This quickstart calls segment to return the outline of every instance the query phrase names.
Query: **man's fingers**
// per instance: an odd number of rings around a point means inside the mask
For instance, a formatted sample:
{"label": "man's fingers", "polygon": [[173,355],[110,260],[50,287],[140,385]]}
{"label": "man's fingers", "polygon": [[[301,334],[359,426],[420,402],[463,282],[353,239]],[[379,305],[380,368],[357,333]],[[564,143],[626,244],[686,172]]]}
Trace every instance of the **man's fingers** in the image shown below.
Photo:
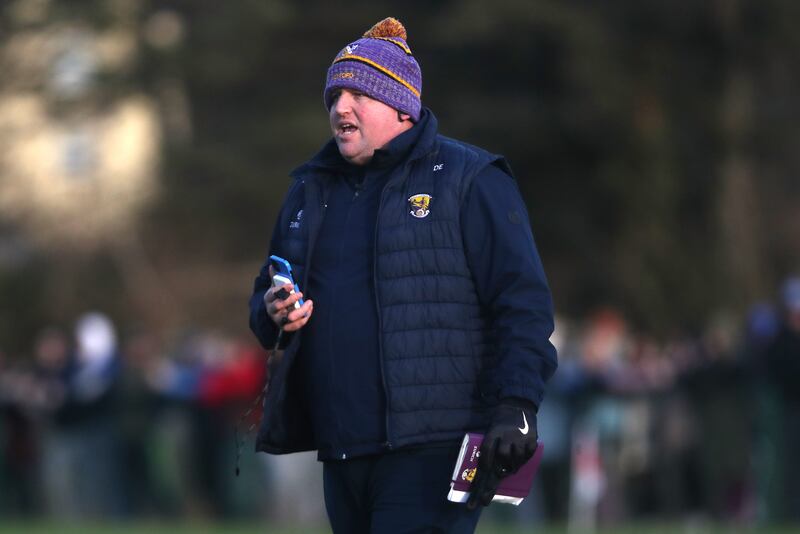
{"label": "man's fingers", "polygon": [[[289,294],[289,290],[293,289],[291,285],[288,284],[283,286],[272,288],[265,296],[268,312],[273,313],[281,311],[292,306],[303,296],[302,292],[297,292],[293,294]],[[279,291],[286,291],[286,298],[280,298]]]}
{"label": "man's fingers", "polygon": [[480,449],[479,468],[479,472],[481,468],[488,471],[494,466],[496,451],[499,440],[499,438],[495,437],[487,436]]}
{"label": "man's fingers", "polygon": [[294,307],[295,303],[299,301],[303,296],[302,292],[296,292],[296,293],[289,295],[283,300],[279,303],[279,309],[289,309],[289,312]]}
{"label": "man's fingers", "polygon": [[288,308],[288,313],[287,317],[289,323],[294,322],[298,320],[307,316],[313,307],[313,301],[307,300],[300,308],[294,309],[293,305]]}
{"label": "man's fingers", "polygon": [[313,312],[313,301],[309,300],[308,299],[300,309],[294,310],[287,315],[288,322],[283,327],[284,331],[289,332],[297,330],[303,327],[309,320]]}
{"label": "man's fingers", "polygon": [[495,474],[493,470],[482,470],[479,468],[476,474],[476,478],[471,487],[470,493],[470,497],[467,502],[467,508],[471,510],[475,509],[478,505],[487,506],[491,503],[494,496],[499,485],[500,478]]}
{"label": "man's fingers", "polygon": [[[481,447],[476,477],[471,486],[471,494],[467,504],[468,509],[475,509],[479,504],[483,504],[483,496],[491,482],[492,474],[494,470],[495,452],[499,438],[493,438],[487,435]],[[493,495],[493,491],[489,498],[490,502]]]}
{"label": "man's fingers", "polygon": [[493,472],[487,473],[485,484],[482,492],[479,494],[480,504],[487,507],[492,501],[500,482],[500,478]]}
{"label": "man's fingers", "polygon": [[512,448],[513,442],[507,440],[501,440],[496,449],[496,458],[495,463],[501,463],[503,467],[510,467],[509,463],[510,464],[513,460],[513,452]]}
{"label": "man's fingers", "polygon": [[512,445],[512,452],[513,472],[517,472],[528,460],[532,455],[531,449],[527,443],[523,443],[519,444]]}
{"label": "man's fingers", "polygon": [[485,483],[485,470],[478,468],[474,479],[470,489],[470,496],[467,502],[467,508],[470,510],[474,510],[480,503],[480,495],[482,494]]}
{"label": "man's fingers", "polygon": [[467,502],[467,508],[471,510],[476,508],[480,503],[480,497],[486,484],[486,480],[489,470],[487,467],[488,463],[486,459],[490,454],[488,445],[486,445],[486,449],[484,450],[483,446],[481,447],[478,464],[474,479],[470,488],[470,496]]}
{"label": "man's fingers", "polygon": [[537,442],[535,441],[531,441],[526,443],[525,448],[525,461],[526,461],[534,455],[537,447]]}
{"label": "man's fingers", "polygon": [[289,283],[279,286],[274,286],[270,288],[267,292],[265,296],[269,301],[279,301],[279,302],[288,300],[295,295],[290,295],[291,291],[295,288]]}
{"label": "man's fingers", "polygon": [[284,331],[289,332],[298,330],[304,326],[308,322],[308,317],[304,317],[297,321],[291,323],[287,323],[283,328]]}

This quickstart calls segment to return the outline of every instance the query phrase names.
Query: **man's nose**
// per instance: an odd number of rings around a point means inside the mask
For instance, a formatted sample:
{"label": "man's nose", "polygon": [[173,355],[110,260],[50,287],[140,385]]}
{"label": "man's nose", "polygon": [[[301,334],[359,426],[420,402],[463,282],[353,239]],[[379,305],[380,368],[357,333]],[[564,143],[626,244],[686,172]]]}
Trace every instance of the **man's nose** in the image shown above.
{"label": "man's nose", "polygon": [[348,93],[343,91],[334,102],[334,107],[335,111],[339,114],[344,114],[352,109],[352,104],[353,100],[352,96]]}

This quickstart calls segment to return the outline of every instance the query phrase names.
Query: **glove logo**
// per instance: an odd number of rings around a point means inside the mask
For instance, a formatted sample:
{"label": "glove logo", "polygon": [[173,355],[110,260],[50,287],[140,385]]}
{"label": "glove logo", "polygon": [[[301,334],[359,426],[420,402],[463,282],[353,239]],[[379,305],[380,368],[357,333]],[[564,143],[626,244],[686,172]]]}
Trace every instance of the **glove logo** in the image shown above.
{"label": "glove logo", "polygon": [[524,425],[523,427],[518,427],[518,429],[523,435],[527,435],[529,431],[529,426],[524,412],[522,412],[523,417]]}

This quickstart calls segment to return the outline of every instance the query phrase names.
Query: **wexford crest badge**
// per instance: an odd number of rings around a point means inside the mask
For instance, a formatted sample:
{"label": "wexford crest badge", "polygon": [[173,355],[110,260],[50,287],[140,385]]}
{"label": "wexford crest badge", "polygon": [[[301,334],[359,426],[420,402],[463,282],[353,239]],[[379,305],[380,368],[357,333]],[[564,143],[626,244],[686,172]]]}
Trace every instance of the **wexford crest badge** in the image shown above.
{"label": "wexford crest badge", "polygon": [[466,481],[471,482],[473,481],[477,470],[477,468],[470,468],[472,469],[467,469],[463,471],[461,478]]}
{"label": "wexford crest badge", "polygon": [[417,194],[409,197],[408,201],[411,208],[410,214],[417,218],[423,218],[428,216],[430,212],[430,204],[432,197],[428,194]]}

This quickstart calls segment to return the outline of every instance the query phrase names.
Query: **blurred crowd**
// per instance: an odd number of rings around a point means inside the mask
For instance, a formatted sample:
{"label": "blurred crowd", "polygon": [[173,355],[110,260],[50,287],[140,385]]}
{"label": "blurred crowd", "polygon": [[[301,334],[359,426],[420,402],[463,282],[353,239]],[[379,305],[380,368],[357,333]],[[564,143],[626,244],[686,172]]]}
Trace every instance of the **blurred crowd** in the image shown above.
{"label": "blurred crowd", "polygon": [[[637,330],[612,306],[596,310],[580,321],[558,317],[553,341],[559,350],[559,366],[538,415],[539,432],[546,448],[534,489],[517,515],[495,505],[487,515],[525,523],[557,521],[583,528],[632,520],[700,518],[704,520],[753,524],[800,522],[800,389],[792,386],[800,374],[800,277],[785,281],[778,299],[754,305],[743,320],[721,315],[700,331],[659,339]],[[44,328],[33,342],[30,358],[0,358],[0,518],[34,516],[70,519],[125,518],[257,518],[280,521],[317,520],[324,514],[315,459],[309,454],[278,458],[254,454],[252,439],[246,432],[259,419],[259,395],[264,383],[266,353],[251,342],[212,332],[188,332],[168,347],[149,332],[132,332],[121,343],[111,319],[95,311],[78,318],[72,334],[54,327]],[[243,445],[234,439],[237,426]]]}
{"label": "blurred crowd", "polygon": [[558,319],[554,341],[559,350],[559,368],[550,385],[539,415],[539,432],[545,442],[545,454],[535,490],[537,517],[562,519],[583,528],[635,519],[690,519],[747,524],[783,524],[800,522],[800,460],[794,452],[800,449],[800,390],[792,384],[800,375],[800,277],[786,280],[777,301],[754,304],[742,320],[723,315],[712,320],[702,331],[661,340],[633,330],[623,316],[612,308],[597,310],[581,325]]}
{"label": "blurred crowd", "polygon": [[[121,346],[113,322],[104,314],[91,312],[78,319],[72,336],[57,328],[44,328],[33,343],[32,356],[19,363],[0,362],[0,516],[48,515],[56,518],[83,519],[141,517],[225,517],[258,514],[259,500],[268,479],[254,480],[263,470],[253,467],[253,454],[242,454],[243,475],[233,483],[237,452],[234,429],[238,422],[244,436],[258,414],[251,414],[251,420],[237,421],[258,396],[265,380],[264,352],[250,344],[210,332],[188,332],[167,352],[156,337],[146,332],[133,333]],[[252,452],[252,438],[247,452]]]}

